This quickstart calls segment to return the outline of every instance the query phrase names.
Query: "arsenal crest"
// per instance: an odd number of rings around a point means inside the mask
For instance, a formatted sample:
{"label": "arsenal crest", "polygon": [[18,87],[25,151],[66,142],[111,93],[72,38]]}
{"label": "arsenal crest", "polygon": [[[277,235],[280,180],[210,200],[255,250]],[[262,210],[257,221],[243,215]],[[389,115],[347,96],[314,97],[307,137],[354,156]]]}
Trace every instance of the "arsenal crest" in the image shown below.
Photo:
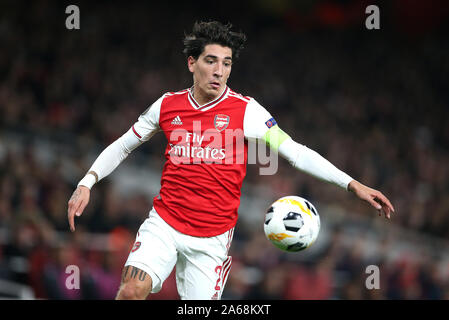
{"label": "arsenal crest", "polygon": [[228,127],[230,121],[230,117],[226,115],[222,114],[217,114],[219,115],[215,115],[214,121],[214,125],[216,129],[220,132],[227,128],[227,125]]}

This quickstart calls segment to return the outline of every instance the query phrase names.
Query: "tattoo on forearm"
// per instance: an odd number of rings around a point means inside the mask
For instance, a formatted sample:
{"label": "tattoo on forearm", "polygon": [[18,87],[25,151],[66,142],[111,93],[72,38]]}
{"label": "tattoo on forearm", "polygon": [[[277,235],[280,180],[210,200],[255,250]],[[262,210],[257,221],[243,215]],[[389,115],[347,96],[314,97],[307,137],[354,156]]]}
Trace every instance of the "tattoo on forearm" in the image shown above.
{"label": "tattoo on forearm", "polygon": [[[146,278],[147,273],[142,270],[137,268],[133,266],[131,266],[130,278],[136,279],[136,278],[141,281],[144,281]],[[130,266],[126,266],[123,272],[123,276],[122,279],[123,281],[126,277]]]}
{"label": "tattoo on forearm", "polygon": [[124,270],[123,269],[122,281],[124,281],[124,279],[125,279],[128,272],[129,266],[126,266]]}

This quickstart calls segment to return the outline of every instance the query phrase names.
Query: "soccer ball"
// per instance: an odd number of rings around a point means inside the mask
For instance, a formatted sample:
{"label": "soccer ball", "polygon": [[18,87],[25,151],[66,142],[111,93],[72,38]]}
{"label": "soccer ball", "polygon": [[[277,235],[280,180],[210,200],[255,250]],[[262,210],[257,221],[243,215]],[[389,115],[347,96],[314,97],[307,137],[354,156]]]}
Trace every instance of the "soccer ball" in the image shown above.
{"label": "soccer ball", "polygon": [[289,252],[295,252],[303,250],[307,248],[314,243],[318,236],[320,228],[320,218],[318,212],[315,208],[312,203],[305,199],[297,196],[286,196],[275,201],[266,212],[264,227],[264,231],[267,238],[277,247],[282,250]]}

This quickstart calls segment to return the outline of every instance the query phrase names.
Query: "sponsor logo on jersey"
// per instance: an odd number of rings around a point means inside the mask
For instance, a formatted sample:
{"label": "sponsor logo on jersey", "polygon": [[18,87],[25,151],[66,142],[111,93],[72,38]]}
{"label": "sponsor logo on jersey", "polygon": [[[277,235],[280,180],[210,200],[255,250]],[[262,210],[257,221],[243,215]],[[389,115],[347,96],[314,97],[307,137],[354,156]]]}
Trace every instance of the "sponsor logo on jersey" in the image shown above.
{"label": "sponsor logo on jersey", "polygon": [[226,115],[222,114],[217,114],[219,115],[215,115],[214,121],[214,125],[216,129],[220,132],[227,128],[227,125],[228,127],[230,121],[230,117]]}
{"label": "sponsor logo on jersey", "polygon": [[178,116],[180,115],[177,116],[172,120],[171,124],[176,125],[181,125],[184,123],[180,120],[182,119]]}
{"label": "sponsor logo on jersey", "polygon": [[272,118],[267,121],[265,123],[268,128],[270,128],[277,124],[277,123],[274,118]]}
{"label": "sponsor logo on jersey", "polygon": [[225,115],[222,119],[223,123],[223,131],[218,131],[217,128],[211,126],[205,130],[201,130],[201,121],[193,121],[193,132],[188,131],[182,127],[173,129],[169,137],[169,141],[167,151],[171,161],[175,164],[206,163],[245,164],[245,143],[243,130],[239,129],[224,129],[229,122],[230,117]]}

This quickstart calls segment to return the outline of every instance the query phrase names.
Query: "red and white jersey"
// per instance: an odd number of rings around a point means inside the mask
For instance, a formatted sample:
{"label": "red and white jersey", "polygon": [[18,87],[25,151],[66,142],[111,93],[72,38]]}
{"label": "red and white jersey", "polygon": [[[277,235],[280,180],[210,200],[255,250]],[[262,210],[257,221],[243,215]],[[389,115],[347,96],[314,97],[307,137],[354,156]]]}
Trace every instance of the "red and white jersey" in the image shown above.
{"label": "red and white jersey", "polygon": [[167,223],[180,232],[191,236],[208,237],[220,235],[234,227],[237,221],[242,183],[246,173],[246,165],[248,157],[248,140],[262,141],[274,149],[294,167],[324,181],[330,182],[347,190],[348,185],[353,179],[316,152],[294,141],[277,126],[276,122],[266,110],[252,98],[239,95],[226,87],[220,96],[208,103],[201,106],[196,102],[189,89],[177,92],[166,93],[144,112],[133,126],[123,135],[107,147],[97,158],[86,175],[78,184],[89,188],[112,172],[132,151],[159,131],[163,131],[168,141],[165,153],[166,161],[162,174],[160,194],[154,198],[154,208]]}
{"label": "red and white jersey", "polygon": [[257,139],[262,137],[271,126],[272,116],[251,97],[243,96],[226,87],[222,94],[214,100],[200,107],[192,95],[192,89],[166,93],[141,115],[131,129],[140,141],[146,141],[158,131],[164,132],[168,142],[165,152],[166,161],[162,173],[160,194],[154,198],[153,205],[157,212],[167,223],[180,232],[193,236],[207,237],[219,235],[234,227],[237,221],[242,185],[246,172],[248,152],[247,139]]}

